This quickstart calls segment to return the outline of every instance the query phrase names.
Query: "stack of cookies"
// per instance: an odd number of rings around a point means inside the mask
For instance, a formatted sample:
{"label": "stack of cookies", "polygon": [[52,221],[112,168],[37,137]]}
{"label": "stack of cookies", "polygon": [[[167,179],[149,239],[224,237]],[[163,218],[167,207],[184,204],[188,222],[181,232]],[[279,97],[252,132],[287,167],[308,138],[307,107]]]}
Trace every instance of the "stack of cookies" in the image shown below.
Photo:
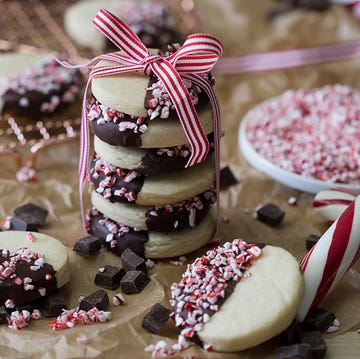
{"label": "stack of cookies", "polygon": [[[185,83],[197,112],[204,131],[208,138],[211,149],[206,159],[200,164],[185,168],[191,153],[191,148],[169,95],[158,78],[133,72],[114,76],[93,78],[91,85],[91,97],[88,102],[87,111],[87,118],[92,124],[94,132],[94,153],[90,170],[90,180],[92,184],[91,199],[93,207],[89,216],[89,232],[102,239],[107,247],[119,256],[127,247],[136,253],[147,258],[161,258],[179,256],[193,251],[201,247],[211,239],[214,232],[215,220],[210,210],[212,205],[216,200],[213,184],[215,176],[215,167],[213,151],[213,121],[210,102],[205,93],[197,86],[187,81]],[[101,60],[97,66],[116,66],[111,61]]]}

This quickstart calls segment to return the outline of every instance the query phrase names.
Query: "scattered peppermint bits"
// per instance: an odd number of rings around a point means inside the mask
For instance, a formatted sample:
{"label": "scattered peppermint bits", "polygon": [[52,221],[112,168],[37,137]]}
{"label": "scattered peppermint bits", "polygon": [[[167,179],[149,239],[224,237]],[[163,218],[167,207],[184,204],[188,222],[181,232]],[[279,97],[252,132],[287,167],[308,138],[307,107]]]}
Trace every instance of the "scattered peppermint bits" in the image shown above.
{"label": "scattered peppermint bits", "polygon": [[80,344],[87,344],[91,341],[90,337],[86,336],[88,335],[82,334],[76,337],[76,341]]}
{"label": "scattered peppermint bits", "polygon": [[151,352],[153,358],[160,357],[166,357],[174,355],[186,349],[191,345],[193,345],[188,341],[186,340],[184,336],[180,335],[179,335],[177,343],[176,343],[172,345],[168,344],[167,342],[163,340],[159,340],[156,344],[152,344],[144,348],[146,352]]}
{"label": "scattered peppermint bits", "polygon": [[280,168],[303,176],[336,183],[355,184],[360,184],[360,123],[360,92],[347,86],[336,84],[338,85],[329,85],[322,88],[309,90],[304,89],[287,91],[282,95],[256,107],[250,114],[251,118],[246,127],[247,140],[259,154]]}
{"label": "scattered peppermint bits", "polygon": [[[225,299],[226,293],[230,291],[243,276],[245,271],[251,267],[251,261],[261,255],[261,249],[254,244],[248,244],[239,238],[232,242],[228,242],[223,245],[209,251],[203,256],[196,259],[193,264],[189,265],[184,273],[180,282],[172,284],[171,289],[172,298],[169,303],[173,308],[173,317],[176,325],[181,327],[181,335],[185,338],[191,338],[195,336],[197,332],[201,330],[204,324],[209,320],[211,315],[218,311]],[[210,346],[207,350],[211,350]]]}
{"label": "scattered peppermint bits", "polygon": [[27,232],[25,236],[26,236],[26,239],[30,241],[32,243],[33,243],[37,240],[36,239],[32,232]]}
{"label": "scattered peppermint bits", "polygon": [[78,306],[74,309],[68,310],[63,310],[62,314],[58,316],[56,320],[50,322],[49,325],[52,326],[53,330],[66,329],[71,328],[78,324],[83,324],[87,325],[98,322],[105,322],[111,320],[111,311],[104,311],[100,310],[95,307],[92,308],[87,311],[81,310]]}
{"label": "scattered peppermint bits", "polygon": [[8,327],[13,330],[20,330],[28,326],[31,319],[36,320],[41,319],[41,315],[39,311],[35,309],[31,314],[28,310],[16,311],[11,312],[10,316],[8,319]]}
{"label": "scattered peppermint bits", "polygon": [[112,300],[112,304],[115,306],[119,306],[125,303],[125,300],[121,293],[119,293],[114,296],[113,296]]}
{"label": "scattered peppermint bits", "polygon": [[23,166],[17,171],[16,175],[16,179],[20,182],[28,182],[32,181],[32,182],[36,181],[36,171],[34,168],[27,166]]}

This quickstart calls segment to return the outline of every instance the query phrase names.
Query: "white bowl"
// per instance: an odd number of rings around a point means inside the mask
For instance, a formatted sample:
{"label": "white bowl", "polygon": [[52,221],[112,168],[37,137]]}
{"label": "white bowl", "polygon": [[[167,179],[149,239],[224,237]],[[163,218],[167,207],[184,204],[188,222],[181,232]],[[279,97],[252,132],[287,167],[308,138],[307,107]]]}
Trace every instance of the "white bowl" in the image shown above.
{"label": "white bowl", "polygon": [[307,177],[284,170],[266,159],[255,150],[246,138],[246,126],[252,119],[250,110],[243,118],[240,124],[238,134],[238,143],[240,151],[251,166],[278,181],[292,188],[306,192],[315,194],[323,190],[336,187],[339,188],[344,188],[354,192],[359,195],[360,191],[360,184],[344,184],[327,181],[322,181],[311,177]]}

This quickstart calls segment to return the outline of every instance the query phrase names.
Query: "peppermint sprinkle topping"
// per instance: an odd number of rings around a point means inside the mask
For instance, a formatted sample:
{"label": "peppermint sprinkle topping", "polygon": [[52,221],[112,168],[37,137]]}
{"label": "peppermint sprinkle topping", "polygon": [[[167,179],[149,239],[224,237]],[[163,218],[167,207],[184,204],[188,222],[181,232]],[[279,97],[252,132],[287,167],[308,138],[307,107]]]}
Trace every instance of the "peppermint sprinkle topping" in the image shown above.
{"label": "peppermint sprinkle topping", "polygon": [[247,139],[258,153],[272,163],[284,170],[310,178],[337,183],[360,184],[360,92],[349,87],[338,84],[310,90],[302,89],[296,91],[290,90],[278,97],[258,106],[250,113],[251,119],[247,125],[246,132]]}
{"label": "peppermint sprinkle topping", "polygon": [[173,308],[173,315],[176,325],[182,327],[181,335],[186,338],[194,337],[196,333],[202,330],[203,326],[220,307],[228,295],[230,295],[237,282],[244,276],[244,272],[251,267],[251,261],[261,255],[261,249],[254,244],[248,244],[239,238],[232,242],[228,242],[221,246],[210,250],[203,256],[196,259],[193,264],[188,266],[179,284],[176,283],[172,284],[171,289],[172,298],[169,302]]}

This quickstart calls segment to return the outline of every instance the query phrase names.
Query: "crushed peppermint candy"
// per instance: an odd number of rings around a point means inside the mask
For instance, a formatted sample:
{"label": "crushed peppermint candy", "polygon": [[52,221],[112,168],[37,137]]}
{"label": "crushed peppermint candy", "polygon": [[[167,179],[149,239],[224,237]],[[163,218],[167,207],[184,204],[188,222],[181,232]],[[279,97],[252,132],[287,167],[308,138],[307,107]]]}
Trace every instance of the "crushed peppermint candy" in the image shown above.
{"label": "crushed peppermint candy", "polygon": [[348,86],[337,84],[315,89],[288,90],[283,94],[256,107],[249,113],[250,119],[246,127],[246,136],[248,141],[259,154],[272,163],[285,170],[309,178],[336,183],[353,184],[360,184],[360,92]]}
{"label": "crushed peppermint candy", "polygon": [[41,313],[36,309],[35,308],[31,314],[28,310],[15,311],[11,312],[11,313],[8,319],[8,327],[13,330],[20,330],[28,326],[31,319],[33,320],[37,320],[41,319]]}
{"label": "crushed peppermint candy", "polygon": [[171,345],[167,343],[167,342],[163,340],[159,340],[156,344],[151,344],[147,346],[144,350],[147,352],[151,352],[153,358],[160,357],[165,357],[174,355],[188,348],[188,347],[193,344],[187,340],[184,336],[180,335],[179,334],[177,343]]}
{"label": "crushed peppermint candy", "polygon": [[[173,308],[173,312],[172,316],[175,321],[175,325],[181,327],[181,335],[185,338],[192,338],[196,336],[197,332],[201,331],[205,323],[209,320],[211,315],[218,311],[221,306],[226,299],[232,292],[235,286],[244,276],[244,272],[252,266],[252,260],[260,256],[262,250],[256,245],[247,243],[238,237],[232,242],[228,242],[221,246],[210,250],[203,256],[195,259],[194,263],[188,266],[179,283],[173,283],[171,287],[171,292],[172,298],[169,303]],[[211,350],[210,346],[205,349]]]}
{"label": "crushed peppermint candy", "polygon": [[64,308],[62,313],[53,321],[49,322],[49,325],[55,330],[71,328],[78,324],[83,324],[87,325],[92,324],[98,322],[105,322],[111,320],[111,311],[104,311],[100,310],[95,307],[92,308],[87,311],[81,310],[78,306],[74,309],[66,310]]}

